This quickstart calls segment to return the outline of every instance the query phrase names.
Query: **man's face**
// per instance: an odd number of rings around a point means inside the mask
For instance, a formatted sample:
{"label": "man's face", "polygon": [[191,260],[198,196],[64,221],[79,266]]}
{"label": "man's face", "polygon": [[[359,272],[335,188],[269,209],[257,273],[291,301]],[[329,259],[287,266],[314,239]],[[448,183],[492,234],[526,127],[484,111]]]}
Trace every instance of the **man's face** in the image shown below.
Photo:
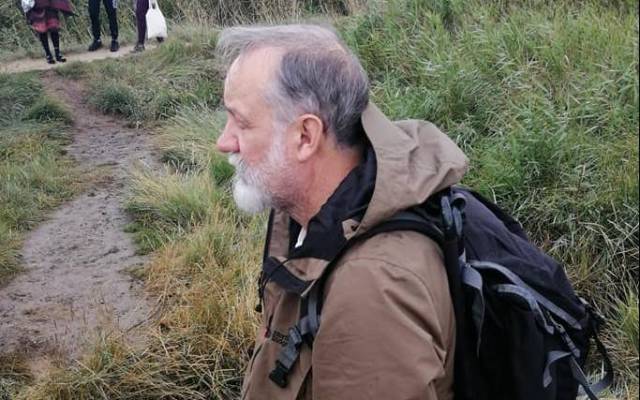
{"label": "man's face", "polygon": [[218,149],[229,154],[229,161],[236,169],[233,186],[234,199],[240,209],[252,213],[259,212],[270,207],[286,208],[286,183],[291,174],[286,149],[286,127],[274,119],[273,112],[265,100],[264,93],[273,78],[273,70],[277,61],[277,56],[273,51],[259,50],[242,57],[234,62],[228,72],[224,90],[224,103],[227,113],[227,121],[224,129],[217,142]]}

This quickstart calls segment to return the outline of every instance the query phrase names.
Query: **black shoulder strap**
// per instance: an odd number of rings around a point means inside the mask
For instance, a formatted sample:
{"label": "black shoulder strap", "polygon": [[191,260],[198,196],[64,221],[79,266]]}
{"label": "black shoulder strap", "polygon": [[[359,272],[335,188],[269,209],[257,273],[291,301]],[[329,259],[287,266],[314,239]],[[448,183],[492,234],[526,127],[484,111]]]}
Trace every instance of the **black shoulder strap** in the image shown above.
{"label": "black shoulder strap", "polygon": [[341,257],[351,248],[356,244],[364,241],[376,235],[383,233],[397,231],[412,231],[420,233],[432,239],[441,247],[444,245],[444,234],[437,224],[428,217],[422,210],[417,209],[413,210],[401,211],[389,219],[377,225],[363,234],[347,242],[337,255],[324,270],[322,275],[314,282],[306,300],[307,305],[306,316],[310,318],[312,322],[310,334],[314,339],[319,327],[324,288],[326,281],[333,271]]}

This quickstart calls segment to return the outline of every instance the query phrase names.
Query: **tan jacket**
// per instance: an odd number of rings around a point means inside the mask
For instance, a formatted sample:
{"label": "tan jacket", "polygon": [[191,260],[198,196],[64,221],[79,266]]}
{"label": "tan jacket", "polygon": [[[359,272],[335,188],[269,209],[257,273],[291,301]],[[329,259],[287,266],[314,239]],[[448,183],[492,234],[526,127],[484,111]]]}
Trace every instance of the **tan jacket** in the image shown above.
{"label": "tan jacket", "polygon": [[[274,282],[269,282],[264,289],[262,326],[258,333],[254,352],[246,372],[242,398],[254,400],[282,399],[351,400],[365,399],[398,400],[440,400],[452,398],[454,335],[454,316],[441,252],[435,242],[420,234],[412,232],[391,232],[377,235],[354,246],[341,259],[326,283],[320,327],[312,349],[304,344],[284,389],[277,386],[268,377],[286,340],[287,330],[298,321],[300,302],[298,295],[286,292]],[[371,103],[362,115],[362,124],[375,153],[375,184],[370,201],[362,218],[339,221],[345,239],[362,234],[398,211],[423,202],[432,194],[459,181],[466,170],[467,160],[461,150],[432,124],[418,121],[391,122]],[[290,247],[290,218],[282,213],[275,213],[270,226],[270,238],[267,253],[283,261],[287,260]],[[320,258],[304,257],[287,261],[283,264],[296,278],[312,281],[320,276],[329,261]]]}

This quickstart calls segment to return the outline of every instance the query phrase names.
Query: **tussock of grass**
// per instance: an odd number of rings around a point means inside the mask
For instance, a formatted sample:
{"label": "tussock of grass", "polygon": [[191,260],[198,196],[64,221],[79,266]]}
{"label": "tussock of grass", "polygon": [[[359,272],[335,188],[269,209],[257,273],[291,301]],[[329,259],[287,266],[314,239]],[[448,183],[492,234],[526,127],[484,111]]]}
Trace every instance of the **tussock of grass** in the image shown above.
{"label": "tussock of grass", "polygon": [[161,142],[161,148],[163,152],[163,161],[180,171],[202,170],[209,164],[218,164],[223,157],[215,149],[214,143],[223,126],[225,116],[223,112],[211,112],[210,108],[203,104],[199,104],[195,106],[181,108],[176,116],[162,129]]}
{"label": "tussock of grass", "polygon": [[112,81],[103,81],[95,84],[91,90],[92,94],[89,98],[90,103],[103,112],[109,114],[118,115],[131,118],[135,118],[138,106],[138,101],[133,92],[128,86]]}
{"label": "tussock of grass", "polygon": [[46,97],[44,97],[36,101],[26,112],[25,119],[42,122],[57,121],[70,126],[73,122],[71,114],[59,101]]}
{"label": "tussock of grass", "polygon": [[203,220],[209,213],[219,195],[215,190],[211,179],[206,175],[169,173],[159,178],[140,172],[134,176],[132,184],[133,189],[131,198],[127,205],[127,209],[134,217],[136,222],[130,226],[130,230],[134,233],[143,251],[154,250],[169,239],[186,232],[191,231],[194,226],[201,224]]}
{"label": "tussock of grass", "polygon": [[26,107],[32,105],[36,98],[42,94],[42,87],[39,81],[35,78],[33,74],[20,74],[16,75],[0,74],[0,126],[4,128],[11,126],[11,122],[21,118]]}
{"label": "tussock of grass", "polygon": [[152,123],[173,117],[180,108],[198,104],[213,107],[219,103],[221,91],[221,80],[213,62],[206,56],[212,52],[215,45],[216,31],[209,31],[208,35],[200,34],[190,38],[190,42],[181,42],[174,38],[169,39],[157,49],[143,56],[133,57],[128,63],[121,60],[111,60],[94,66],[87,76],[94,82],[90,101],[99,109],[108,113],[121,115],[137,123]]}
{"label": "tussock of grass", "polygon": [[77,61],[73,61],[55,69],[54,68],[55,73],[65,78],[75,80],[79,80],[85,78],[91,70],[91,64],[84,62]]}

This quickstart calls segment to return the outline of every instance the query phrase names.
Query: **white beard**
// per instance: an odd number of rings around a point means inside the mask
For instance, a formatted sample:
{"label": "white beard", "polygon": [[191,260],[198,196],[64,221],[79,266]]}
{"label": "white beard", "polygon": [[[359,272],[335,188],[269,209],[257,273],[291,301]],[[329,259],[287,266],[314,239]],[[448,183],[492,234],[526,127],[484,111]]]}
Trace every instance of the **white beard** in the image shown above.
{"label": "white beard", "polygon": [[240,157],[238,153],[229,155],[229,162],[235,167],[236,171],[233,180],[233,195],[236,205],[242,210],[251,214],[256,214],[272,206],[272,201],[265,188],[265,184],[259,175],[253,171],[249,170],[244,161]]}
{"label": "white beard", "polygon": [[251,214],[255,214],[276,206],[273,191],[276,188],[267,188],[267,181],[273,182],[277,179],[283,179],[285,174],[285,158],[283,150],[283,143],[277,137],[272,144],[265,160],[259,165],[249,168],[239,154],[235,153],[229,155],[229,162],[235,167],[236,171],[233,181],[233,195],[236,205],[242,210]]}

